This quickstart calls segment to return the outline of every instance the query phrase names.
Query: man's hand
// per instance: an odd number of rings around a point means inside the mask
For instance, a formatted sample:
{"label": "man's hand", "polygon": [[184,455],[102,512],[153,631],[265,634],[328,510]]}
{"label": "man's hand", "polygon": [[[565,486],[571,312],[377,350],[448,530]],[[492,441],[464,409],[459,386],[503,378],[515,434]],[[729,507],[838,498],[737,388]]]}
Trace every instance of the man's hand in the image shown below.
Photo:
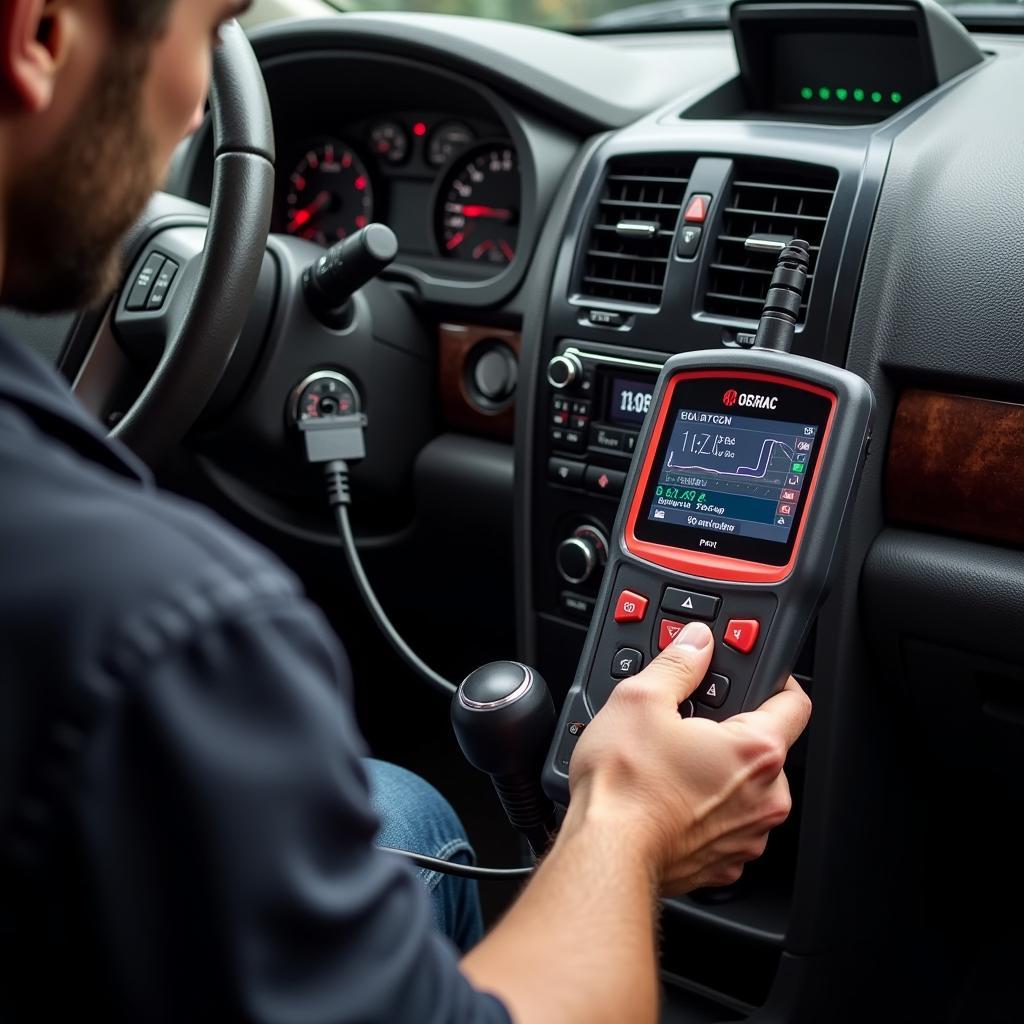
{"label": "man's hand", "polygon": [[680,718],[677,706],[697,688],[708,670],[714,645],[711,631],[702,623],[690,623],[661,655],[639,674],[622,681],[578,742],[570,767],[571,800],[567,827],[598,821],[612,823],[637,844],[649,866],[653,883],[665,895],[679,894],[703,886],[730,884],[739,878],[745,863],[763,854],[769,831],[787,818],[792,802],[783,767],[787,752],[804,729],[810,714],[810,701],[794,679],[758,709],[718,723],[703,718]]}

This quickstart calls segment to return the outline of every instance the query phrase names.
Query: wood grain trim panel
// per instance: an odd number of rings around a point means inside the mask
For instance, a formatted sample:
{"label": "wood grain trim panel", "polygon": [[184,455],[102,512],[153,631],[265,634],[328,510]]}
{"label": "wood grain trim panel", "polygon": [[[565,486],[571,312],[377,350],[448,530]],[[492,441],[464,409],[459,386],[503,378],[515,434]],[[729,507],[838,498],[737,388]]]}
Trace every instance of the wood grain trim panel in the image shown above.
{"label": "wood grain trim panel", "polygon": [[903,393],[898,404],[891,433],[886,480],[886,506],[888,518],[894,522],[1018,545],[1024,544],[1024,405],[912,389]]}
{"label": "wood grain trim panel", "polygon": [[521,334],[516,331],[479,325],[445,323],[439,326],[439,386],[442,414],[447,424],[455,429],[512,441],[514,426],[514,400],[499,409],[486,408],[474,399],[467,388],[467,366],[474,348],[480,343],[495,339],[506,343],[519,357],[521,350]]}

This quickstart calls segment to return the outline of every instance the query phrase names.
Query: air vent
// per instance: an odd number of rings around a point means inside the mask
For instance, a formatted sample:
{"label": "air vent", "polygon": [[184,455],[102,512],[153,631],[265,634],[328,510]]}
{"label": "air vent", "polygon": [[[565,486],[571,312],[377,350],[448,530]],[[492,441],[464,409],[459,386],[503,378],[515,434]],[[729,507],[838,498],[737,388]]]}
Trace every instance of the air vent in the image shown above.
{"label": "air vent", "polygon": [[695,158],[630,157],[611,161],[587,242],[579,285],[580,295],[599,300],[656,307],[660,304],[676,226]]}
{"label": "air vent", "polygon": [[[722,227],[716,241],[709,269],[704,308],[710,314],[753,320],[758,319],[781,245],[796,237],[802,237],[811,244],[811,272],[807,295],[811,293],[814,272],[837,180],[834,172],[814,167],[745,162],[738,164],[722,216]],[[800,323],[806,318],[807,301],[801,306]]]}

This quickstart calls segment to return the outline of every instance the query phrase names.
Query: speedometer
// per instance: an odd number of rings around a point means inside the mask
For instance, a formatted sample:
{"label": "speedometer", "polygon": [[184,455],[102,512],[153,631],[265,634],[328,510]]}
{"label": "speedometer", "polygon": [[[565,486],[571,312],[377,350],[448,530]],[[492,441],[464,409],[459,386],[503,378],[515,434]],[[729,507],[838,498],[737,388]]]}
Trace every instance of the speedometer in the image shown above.
{"label": "speedometer", "polygon": [[437,244],[441,255],[451,258],[501,265],[509,264],[514,258],[518,239],[521,185],[517,156],[511,144],[495,143],[477,147],[460,159],[442,182],[435,213]]}

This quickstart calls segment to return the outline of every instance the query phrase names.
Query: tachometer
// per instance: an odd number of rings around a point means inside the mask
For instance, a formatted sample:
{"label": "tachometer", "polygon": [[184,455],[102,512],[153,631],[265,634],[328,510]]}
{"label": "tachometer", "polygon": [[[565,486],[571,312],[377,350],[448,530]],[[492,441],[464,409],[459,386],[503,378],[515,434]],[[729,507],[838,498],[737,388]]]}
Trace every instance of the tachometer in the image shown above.
{"label": "tachometer", "polygon": [[329,246],[369,223],[373,216],[373,188],[366,167],[350,147],[337,139],[324,139],[313,144],[298,163],[288,180],[289,188],[285,198],[285,231]]}
{"label": "tachometer", "polygon": [[438,248],[442,255],[452,258],[504,265],[514,260],[518,236],[521,184],[516,153],[510,144],[496,143],[480,146],[460,160],[442,183],[435,215]]}

